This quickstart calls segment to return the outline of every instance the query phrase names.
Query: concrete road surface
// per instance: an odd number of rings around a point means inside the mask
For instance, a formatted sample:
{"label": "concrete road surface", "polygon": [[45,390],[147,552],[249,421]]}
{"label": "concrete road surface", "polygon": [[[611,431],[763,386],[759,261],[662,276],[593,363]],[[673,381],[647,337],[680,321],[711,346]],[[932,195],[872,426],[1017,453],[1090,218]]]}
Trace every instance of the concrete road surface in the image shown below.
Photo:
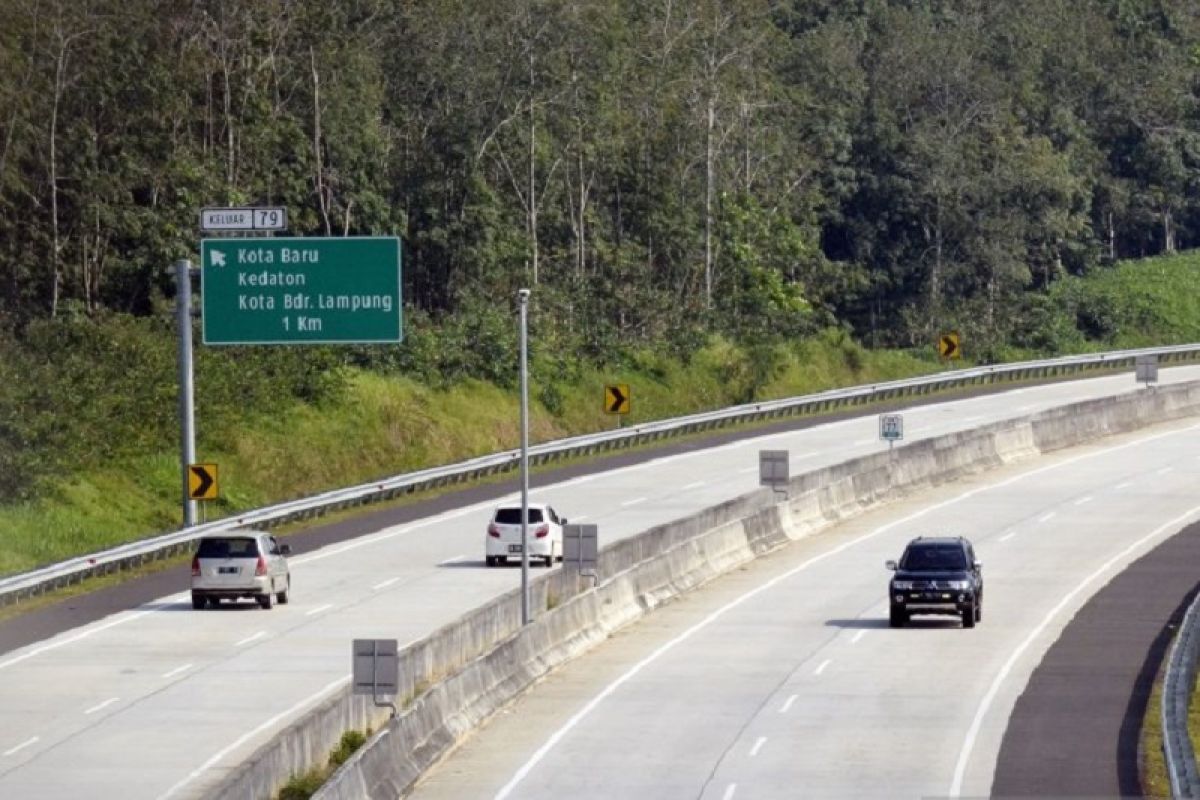
{"label": "concrete road surface", "polygon": [[[1013,705],[1043,655],[1078,609],[1127,564],[1200,516],[1200,427],[1193,421],[1133,434],[966,480],[865,515],[759,561],[666,607],[545,680],[467,741],[419,785],[413,800],[464,800],[468,798],[732,798],[988,796],[998,753]],[[914,535],[968,535],[984,565],[985,597],[982,624],[967,631],[954,618],[920,617],[906,629],[888,628],[885,559],[896,558]]]}

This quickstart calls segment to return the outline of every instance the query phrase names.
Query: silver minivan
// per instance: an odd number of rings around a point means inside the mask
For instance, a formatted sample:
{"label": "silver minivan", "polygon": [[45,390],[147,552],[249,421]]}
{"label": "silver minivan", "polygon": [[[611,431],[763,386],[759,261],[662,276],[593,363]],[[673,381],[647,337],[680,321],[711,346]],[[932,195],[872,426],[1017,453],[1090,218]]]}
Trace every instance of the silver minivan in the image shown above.
{"label": "silver minivan", "polygon": [[203,609],[209,604],[215,605],[224,599],[254,598],[263,609],[270,609],[275,601],[285,605],[290,599],[290,573],[285,556],[291,554],[288,544],[279,544],[275,538],[267,533],[251,531],[207,535],[200,539],[192,563],[191,593],[193,609]]}

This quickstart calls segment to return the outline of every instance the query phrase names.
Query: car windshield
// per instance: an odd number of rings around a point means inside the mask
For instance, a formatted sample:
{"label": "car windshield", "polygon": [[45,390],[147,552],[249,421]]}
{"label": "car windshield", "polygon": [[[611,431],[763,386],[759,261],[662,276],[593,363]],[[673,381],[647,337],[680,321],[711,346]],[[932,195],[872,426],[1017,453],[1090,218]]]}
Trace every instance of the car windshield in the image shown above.
{"label": "car windshield", "polygon": [[210,538],[201,540],[197,557],[204,558],[234,558],[257,557],[258,553],[257,544],[254,538]]}
{"label": "car windshield", "polygon": [[[521,510],[518,506],[513,508],[501,508],[496,511],[495,522],[499,524],[519,525],[521,521]],[[543,521],[542,510],[537,508],[529,508],[529,523],[539,523]]]}
{"label": "car windshield", "polygon": [[961,547],[954,545],[947,546],[932,546],[910,547],[904,557],[901,565],[902,569],[916,571],[960,571],[966,569],[966,560]]}

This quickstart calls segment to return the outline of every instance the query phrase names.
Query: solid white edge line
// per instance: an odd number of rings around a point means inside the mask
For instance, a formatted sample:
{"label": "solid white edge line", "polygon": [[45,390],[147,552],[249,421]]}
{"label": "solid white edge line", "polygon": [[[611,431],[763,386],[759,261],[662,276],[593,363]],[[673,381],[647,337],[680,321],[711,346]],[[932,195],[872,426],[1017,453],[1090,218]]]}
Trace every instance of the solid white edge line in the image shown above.
{"label": "solid white edge line", "polygon": [[118,701],[120,698],[114,696],[82,712],[86,715],[89,715],[101,710]]}
{"label": "solid white edge line", "polygon": [[188,663],[181,666],[177,667],[162,675],[162,678],[167,679],[175,676],[184,672],[193,666],[193,663]]}
{"label": "solid white edge line", "polygon": [[604,700],[651,663],[710,624],[747,601],[816,564],[896,527],[906,524],[927,514],[987,491],[992,491],[1055,469],[1066,467],[1083,460],[1114,453],[1160,439],[1179,435],[1181,430],[1190,431],[1200,429],[1200,423],[1177,430],[1173,430],[1144,437],[1112,447],[1087,452],[1013,476],[1002,481],[977,487],[947,500],[925,507],[811,558],[734,599],[656,649],[617,678],[572,716],[539,747],[494,796],[495,800],[507,798],[528,773],[581,721]]}
{"label": "solid white edge line", "polygon": [[264,730],[274,725],[280,720],[319,700],[332,691],[351,680],[352,675],[348,674],[328,684],[316,693],[302,700],[284,711],[277,714],[247,733],[243,735],[213,756],[160,796],[160,800],[166,800],[174,795],[180,790],[227,755]]}
{"label": "solid white edge line", "polygon": [[749,753],[750,757],[755,757],[767,741],[767,737],[763,736],[758,738]]}
{"label": "solid white edge line", "polygon": [[13,755],[23,749],[39,741],[41,737],[33,736],[20,744],[4,752],[3,756],[7,757]]}
{"label": "solid white edge line", "polygon": [[259,631],[235,643],[235,646],[239,647],[247,644],[267,635],[267,631]]}
{"label": "solid white edge line", "polygon": [[949,794],[950,798],[960,796],[968,762],[984,718],[1004,681],[1015,665],[1017,661],[1053,620],[1081,591],[1123,559],[1163,533],[1173,528],[1178,529],[1200,514],[1200,506],[1197,506],[1159,526],[1106,561],[1071,590],[1053,607],[1043,619],[1016,648],[1000,669],[978,707],[959,753]]}

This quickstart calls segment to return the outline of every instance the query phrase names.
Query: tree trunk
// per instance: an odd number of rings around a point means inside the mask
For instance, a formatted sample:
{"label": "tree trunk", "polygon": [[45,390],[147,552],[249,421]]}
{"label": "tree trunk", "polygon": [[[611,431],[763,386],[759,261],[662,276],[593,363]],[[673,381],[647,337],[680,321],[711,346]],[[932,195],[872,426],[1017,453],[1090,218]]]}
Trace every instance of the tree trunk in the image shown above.
{"label": "tree trunk", "polygon": [[58,194],[57,181],[57,148],[56,144],[58,115],[65,77],[68,41],[61,37],[57,53],[53,97],[49,134],[49,178],[51,198],[52,248],[51,259],[51,295],[50,316],[53,320],[57,316],[62,276]]}
{"label": "tree trunk", "polygon": [[527,220],[531,251],[532,282],[535,286],[538,282],[539,264],[538,217],[536,172],[536,112],[535,89],[535,55],[531,41],[528,54],[530,99],[529,108],[529,181],[528,192],[529,200]]}
{"label": "tree trunk", "polygon": [[1176,236],[1172,213],[1169,207],[1163,210],[1163,221],[1164,251],[1168,254],[1174,254],[1176,251]]}
{"label": "tree trunk", "polygon": [[1116,258],[1115,237],[1115,225],[1113,212],[1110,210],[1107,215],[1107,234],[1108,242],[1109,260],[1115,262]]}
{"label": "tree trunk", "polygon": [[310,59],[313,94],[313,148],[315,168],[315,186],[318,204],[326,236],[332,236],[329,201],[323,175],[324,168],[321,141],[321,123],[320,80],[316,62],[314,49],[310,45]]}
{"label": "tree trunk", "polygon": [[704,242],[705,290],[705,308],[712,308],[713,272],[713,248],[712,244],[713,228],[714,166],[715,155],[713,139],[716,115],[714,98],[710,95],[708,99],[706,112],[705,159]]}

